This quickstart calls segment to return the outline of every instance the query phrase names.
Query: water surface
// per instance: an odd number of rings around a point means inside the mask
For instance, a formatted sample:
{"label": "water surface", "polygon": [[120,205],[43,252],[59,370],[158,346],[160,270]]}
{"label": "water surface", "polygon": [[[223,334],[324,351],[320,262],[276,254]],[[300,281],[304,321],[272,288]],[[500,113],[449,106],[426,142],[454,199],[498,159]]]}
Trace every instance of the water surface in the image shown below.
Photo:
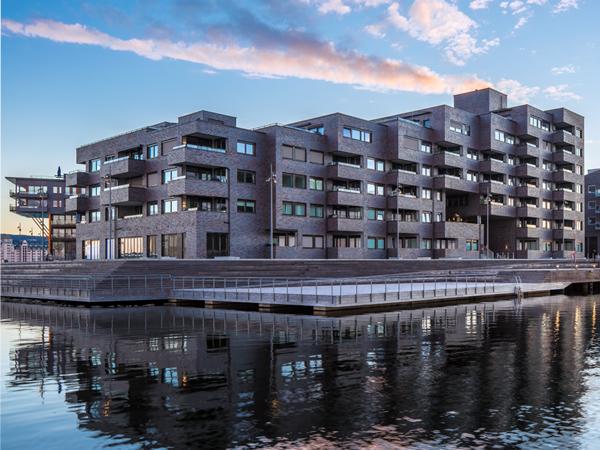
{"label": "water surface", "polygon": [[513,301],[336,318],[170,307],[92,309],[3,303],[1,329],[1,436],[3,448],[93,448],[113,446],[128,448],[289,448],[301,446],[316,448],[462,448],[466,447],[595,448],[600,440],[600,355],[597,314],[599,296],[529,299],[520,304]]}

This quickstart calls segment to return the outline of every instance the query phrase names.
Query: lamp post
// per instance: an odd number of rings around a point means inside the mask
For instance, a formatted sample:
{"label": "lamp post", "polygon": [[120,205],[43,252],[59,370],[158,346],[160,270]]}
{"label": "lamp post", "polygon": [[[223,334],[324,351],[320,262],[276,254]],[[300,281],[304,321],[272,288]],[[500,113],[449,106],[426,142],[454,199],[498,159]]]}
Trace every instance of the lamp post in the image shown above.
{"label": "lamp post", "polygon": [[105,177],[105,189],[108,188],[109,192],[108,220],[108,244],[106,250],[106,259],[113,259],[114,255],[114,246],[112,232],[112,222],[113,218],[112,203],[112,168],[109,163],[109,173]]}
{"label": "lamp post", "polygon": [[401,192],[400,185],[398,185],[396,189],[392,191],[392,194],[395,195],[397,200],[396,205],[396,248],[397,254],[396,259],[400,259],[399,250],[399,245],[400,231],[399,227],[400,223],[399,208],[399,203]]}
{"label": "lamp post", "polygon": [[269,177],[265,181],[269,184],[270,196],[269,195],[270,201],[270,259],[274,259],[274,228],[273,230],[274,219],[273,191],[274,186],[277,182],[277,175],[273,171],[273,166],[271,163],[270,168],[270,173]]}
{"label": "lamp post", "polygon": [[484,202],[486,206],[486,231],[485,241],[486,259],[489,254],[489,243],[490,221],[490,217],[491,199],[490,186],[488,183],[487,192],[484,198]]}

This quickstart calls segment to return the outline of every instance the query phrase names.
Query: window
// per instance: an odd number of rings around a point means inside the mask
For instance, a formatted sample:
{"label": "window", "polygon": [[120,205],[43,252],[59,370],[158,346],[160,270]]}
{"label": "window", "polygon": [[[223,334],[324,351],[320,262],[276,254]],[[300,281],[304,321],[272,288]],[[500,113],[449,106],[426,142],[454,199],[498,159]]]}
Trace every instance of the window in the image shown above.
{"label": "window", "polygon": [[367,169],[375,170],[380,172],[384,172],[385,170],[385,161],[372,158],[367,158]]}
{"label": "window", "polygon": [[432,197],[432,193],[431,189],[426,188],[422,188],[421,191],[421,198],[424,199],[431,199]]}
{"label": "window", "polygon": [[323,236],[319,235],[303,235],[302,240],[302,247],[305,248],[323,248],[324,246],[324,240]]}
{"label": "window", "polygon": [[177,169],[173,168],[169,168],[171,169],[166,169],[162,171],[162,183],[165,184],[169,183],[169,182],[174,180],[177,176]]}
{"label": "window", "polygon": [[62,188],[63,190],[62,186],[54,186],[53,189],[53,193],[58,194],[62,193]]}
{"label": "window", "polygon": [[478,174],[476,172],[472,171],[467,171],[467,181],[476,182],[477,182],[478,178]]}
{"label": "window", "polygon": [[153,159],[158,157],[159,155],[159,148],[158,144],[152,144],[147,146],[147,159]]}
{"label": "window", "polygon": [[432,153],[432,145],[430,142],[422,141],[421,142],[420,147],[420,151],[427,153]]}
{"label": "window", "polygon": [[240,213],[255,213],[255,201],[253,200],[248,200],[238,199],[237,202],[237,212]]}
{"label": "window", "polygon": [[549,122],[535,116],[531,115],[529,119],[529,121],[530,125],[541,129],[545,131],[549,131],[550,130],[550,126]]}
{"label": "window", "polygon": [[309,188],[312,190],[316,190],[323,191],[324,187],[322,178],[316,178],[310,177],[309,180]]}
{"label": "window", "polygon": [[318,218],[323,218],[324,216],[324,206],[322,205],[314,204],[310,204],[309,209],[309,217]]}
{"label": "window", "polygon": [[238,183],[256,184],[256,173],[253,171],[237,169],[237,179]]}
{"label": "window", "polygon": [[296,247],[296,235],[292,231],[287,233],[274,233],[274,245],[278,247]]}
{"label": "window", "polygon": [[504,132],[504,131],[499,130],[495,130],[494,136],[496,140],[509,144],[513,145],[516,141],[516,139],[514,136]]}
{"label": "window", "polygon": [[436,239],[435,242],[435,248],[438,249],[457,249],[457,240],[455,239]]}
{"label": "window", "polygon": [[159,213],[158,206],[158,202],[156,201],[152,201],[147,203],[147,215],[149,216],[158,215]]}
{"label": "window", "polygon": [[147,238],[147,256],[150,258],[154,258],[158,257],[158,248],[157,235],[149,235]]}
{"label": "window", "polygon": [[207,233],[207,258],[213,258],[217,256],[229,256],[229,233]]}
{"label": "window", "polygon": [[306,206],[304,203],[282,202],[282,214],[290,216],[306,216]]}
{"label": "window", "polygon": [[124,238],[118,238],[118,258],[140,258],[144,256],[143,247],[143,237],[126,237]]}
{"label": "window", "polygon": [[304,175],[295,174],[287,173],[282,173],[282,186],[284,187],[302,189],[306,189],[306,176]]}
{"label": "window", "polygon": [[368,131],[361,130],[348,127],[343,127],[343,136],[347,138],[351,138],[351,139],[369,143],[372,142],[372,132]]}
{"label": "window", "polygon": [[471,240],[467,239],[466,242],[466,251],[478,251],[478,240]]}
{"label": "window", "polygon": [[576,127],[575,130],[575,136],[579,138],[583,138],[583,130],[580,128]]}
{"label": "window", "polygon": [[479,158],[479,154],[477,150],[469,149],[467,151],[467,158],[473,160],[478,160]]}
{"label": "window", "polygon": [[380,196],[384,196],[385,194],[385,186],[380,184],[368,183],[367,184],[367,194]]}
{"label": "window", "polygon": [[432,247],[432,239],[428,238],[422,238],[420,244],[420,248],[424,250],[430,250]]}
{"label": "window", "polygon": [[424,119],[422,123],[423,127],[428,128],[432,128],[431,121],[431,119]]}
{"label": "window", "polygon": [[288,145],[282,145],[282,158],[285,159],[298,161],[302,162],[306,162],[306,149],[301,147],[297,147]]}
{"label": "window", "polygon": [[184,257],[184,233],[179,233],[177,234],[162,234],[162,242],[161,253],[163,257],[176,258],[180,259]]}
{"label": "window", "polygon": [[324,127],[323,125],[319,125],[317,126],[313,126],[309,128],[307,128],[307,132],[308,130],[309,132],[321,135],[324,135]]}
{"label": "window", "polygon": [[95,260],[100,259],[100,240],[82,240],[82,258],[88,260]]}
{"label": "window", "polygon": [[254,156],[255,154],[255,144],[253,143],[238,141],[237,144],[236,149],[238,154],[242,154]]}
{"label": "window", "polygon": [[324,163],[324,153],[320,151],[314,150],[310,150],[309,155],[309,162],[315,164],[323,165]]}
{"label": "window", "polygon": [[470,126],[466,124],[451,120],[449,129],[454,132],[462,134],[469,136],[470,134]]}
{"label": "window", "polygon": [[93,186],[89,186],[89,196],[91,197],[95,197],[100,196],[100,185],[91,185]]}
{"label": "window", "polygon": [[368,237],[367,240],[367,248],[370,249],[385,249],[385,238],[381,237]]}
{"label": "window", "polygon": [[421,222],[426,223],[431,223],[432,221],[432,212],[427,211],[423,211],[421,214]]}
{"label": "window", "polygon": [[101,163],[100,159],[94,159],[89,161],[89,171],[92,172],[98,172],[100,169]]}
{"label": "window", "polygon": [[431,176],[431,166],[426,165],[422,165],[421,168],[421,175],[426,176]]}
{"label": "window", "polygon": [[176,199],[167,199],[162,201],[162,210],[163,214],[171,213],[179,211],[178,210],[178,204]]}
{"label": "window", "polygon": [[368,220],[384,221],[385,215],[385,211],[380,209],[373,209],[371,208],[367,210],[367,216]]}
{"label": "window", "polygon": [[95,222],[99,222],[101,219],[101,215],[100,210],[91,210],[93,211],[89,211],[89,221],[90,223]]}

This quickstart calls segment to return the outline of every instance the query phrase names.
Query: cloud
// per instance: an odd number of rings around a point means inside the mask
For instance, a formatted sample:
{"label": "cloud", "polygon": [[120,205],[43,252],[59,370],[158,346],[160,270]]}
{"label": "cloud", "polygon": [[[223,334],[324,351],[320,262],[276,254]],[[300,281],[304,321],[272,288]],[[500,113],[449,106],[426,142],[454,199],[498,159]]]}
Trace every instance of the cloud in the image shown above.
{"label": "cloud", "polygon": [[415,39],[427,42],[432,45],[444,45],[444,52],[447,59],[455,65],[464,65],[466,61],[474,55],[486,53],[492,47],[499,45],[499,39],[483,40],[481,43],[470,33],[477,28],[477,23],[457,8],[457,6],[444,0],[415,0],[409,9],[407,17],[399,13],[399,5],[396,1],[388,7],[388,22],[396,28],[406,32]]}
{"label": "cloud", "polygon": [[529,17],[520,17],[514,27],[516,29],[518,29],[522,27],[526,24],[529,19]]}
{"label": "cloud", "polygon": [[564,84],[542,88],[537,86],[526,86],[516,80],[508,79],[503,79],[495,84],[495,88],[507,94],[512,101],[519,103],[528,103],[530,99],[539,94],[542,94],[550,99],[558,101],[581,100],[581,96],[569,90],[568,85]]}
{"label": "cloud", "polygon": [[469,5],[470,8],[474,10],[481,9],[487,9],[492,0],[472,0]]}
{"label": "cloud", "polygon": [[214,70],[234,70],[250,76],[275,77],[291,77],[358,86],[365,88],[426,93],[457,93],[484,87],[490,84],[472,75],[441,75],[427,67],[407,63],[399,60],[366,55],[356,51],[339,49],[332,43],[297,35],[287,41],[271,45],[259,44],[243,46],[229,39],[223,42],[215,40],[196,42],[173,41],[166,39],[122,39],[80,24],[70,24],[49,20],[37,20],[30,23],[24,23],[11,20],[2,20],[2,29],[6,33],[34,38],[42,38],[64,43],[92,45],[117,51],[130,52],[152,60],[171,59],[200,64]]}
{"label": "cloud", "polygon": [[320,3],[318,8],[319,12],[323,14],[332,13],[343,15],[351,12],[351,7],[347,5],[341,0],[325,0]]}
{"label": "cloud", "polygon": [[382,24],[372,24],[364,27],[364,30],[369,34],[377,38],[382,38],[386,35],[384,31],[386,27]]}
{"label": "cloud", "polygon": [[389,3],[391,0],[298,0],[302,3],[310,5],[316,5],[318,11],[322,14],[327,14],[332,13],[340,15],[344,15],[352,12],[354,5],[358,8],[366,8],[377,7]]}
{"label": "cloud", "polygon": [[500,7],[507,10],[511,11],[512,14],[520,14],[526,11],[528,7],[527,6],[526,2],[521,0],[514,0],[512,1],[504,1],[500,3]]}
{"label": "cloud", "polygon": [[571,9],[576,9],[579,7],[578,2],[578,0],[561,0],[554,6],[553,11],[553,13],[560,13],[565,12]]}
{"label": "cloud", "polygon": [[567,65],[558,67],[554,67],[550,70],[554,75],[571,74],[576,73],[577,70],[575,66],[571,64]]}

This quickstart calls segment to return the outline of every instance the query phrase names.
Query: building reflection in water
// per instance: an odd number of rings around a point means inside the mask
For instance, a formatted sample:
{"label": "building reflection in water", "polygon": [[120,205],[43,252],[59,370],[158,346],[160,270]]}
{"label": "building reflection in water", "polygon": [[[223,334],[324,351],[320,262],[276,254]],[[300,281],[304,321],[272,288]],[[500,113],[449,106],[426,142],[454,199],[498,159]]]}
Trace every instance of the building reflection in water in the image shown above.
{"label": "building reflection in water", "polygon": [[124,442],[147,447],[189,447],[222,448],[240,445],[291,445],[324,446],[410,445],[418,442],[433,445],[554,445],[564,448],[578,444],[596,407],[585,403],[590,380],[584,379],[591,361],[597,361],[596,297],[531,299],[521,304],[505,302],[334,318],[174,307],[90,309],[2,303],[3,326],[31,328],[35,337],[18,342],[10,350],[11,363],[4,381],[9,390],[32,385],[43,397],[46,380],[55,380],[51,388],[63,391],[70,410],[77,414],[79,428],[94,431],[98,439],[120,437]]}

